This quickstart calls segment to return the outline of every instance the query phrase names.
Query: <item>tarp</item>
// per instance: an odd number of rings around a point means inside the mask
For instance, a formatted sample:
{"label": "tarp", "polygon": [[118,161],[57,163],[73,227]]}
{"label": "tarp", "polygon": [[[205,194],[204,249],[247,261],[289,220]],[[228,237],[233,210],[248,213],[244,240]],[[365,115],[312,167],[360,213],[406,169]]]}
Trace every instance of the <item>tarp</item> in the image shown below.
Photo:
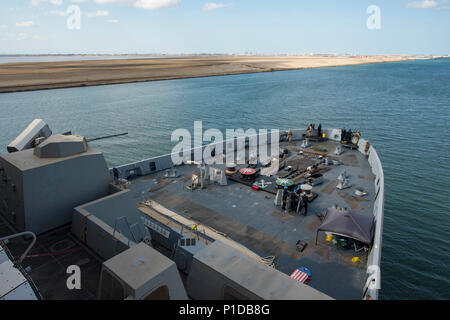
{"label": "tarp", "polygon": [[[326,231],[343,235],[348,237],[370,245],[373,237],[374,229],[374,219],[357,213],[351,212],[350,210],[342,209],[339,210],[333,207],[326,210],[326,215],[318,229],[317,232],[322,231]],[[316,242],[317,240],[317,233],[316,235]]]}

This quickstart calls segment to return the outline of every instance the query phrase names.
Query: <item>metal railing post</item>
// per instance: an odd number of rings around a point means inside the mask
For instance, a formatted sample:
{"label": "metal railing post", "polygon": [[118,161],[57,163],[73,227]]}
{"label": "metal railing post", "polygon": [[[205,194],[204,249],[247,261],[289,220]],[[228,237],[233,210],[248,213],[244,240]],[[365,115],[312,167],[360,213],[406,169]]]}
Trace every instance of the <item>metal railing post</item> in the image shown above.
{"label": "metal railing post", "polygon": [[30,244],[22,255],[20,256],[19,260],[20,264],[24,259],[28,253],[34,245],[36,241],[36,236],[33,232],[29,231],[25,231],[25,232],[18,233],[1,238],[0,237],[0,241],[9,240],[9,239],[18,237],[26,235],[31,235],[33,238],[32,242]]}

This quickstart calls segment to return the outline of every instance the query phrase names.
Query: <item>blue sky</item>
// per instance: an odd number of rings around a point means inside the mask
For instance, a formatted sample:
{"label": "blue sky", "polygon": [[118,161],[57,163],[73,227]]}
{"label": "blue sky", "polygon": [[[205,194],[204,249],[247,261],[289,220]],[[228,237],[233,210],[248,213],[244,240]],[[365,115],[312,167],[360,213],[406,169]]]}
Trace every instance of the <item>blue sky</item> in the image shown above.
{"label": "blue sky", "polygon": [[[450,0],[369,0],[304,1],[300,0],[271,1],[259,0],[215,0],[211,1],[189,0],[1,0],[0,5],[0,54],[91,53],[237,53],[248,52],[269,54],[286,53],[346,53],[369,54],[450,54]],[[381,28],[377,30],[367,28],[366,22],[370,15],[366,11],[371,4],[379,7]],[[67,29],[68,10],[73,4],[81,9],[80,29]]]}

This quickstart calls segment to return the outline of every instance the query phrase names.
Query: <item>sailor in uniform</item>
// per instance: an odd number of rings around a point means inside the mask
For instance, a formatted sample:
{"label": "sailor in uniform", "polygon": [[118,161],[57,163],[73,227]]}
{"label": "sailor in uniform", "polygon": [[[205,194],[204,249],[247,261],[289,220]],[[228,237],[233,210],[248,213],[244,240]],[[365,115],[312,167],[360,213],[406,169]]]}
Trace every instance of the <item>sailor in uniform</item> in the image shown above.
{"label": "sailor in uniform", "polygon": [[308,206],[308,198],[306,194],[306,192],[303,192],[301,197],[303,205],[304,211],[303,215],[306,216],[307,216]]}
{"label": "sailor in uniform", "polygon": [[287,132],[287,140],[290,144],[292,141],[292,136],[293,134],[291,129],[290,128]]}
{"label": "sailor in uniform", "polygon": [[283,191],[282,198],[282,210],[285,210],[286,209],[286,205],[288,194],[287,186],[285,186]]}
{"label": "sailor in uniform", "polygon": [[295,191],[294,189],[294,191],[290,193],[290,210],[295,211],[297,207],[298,197],[297,193]]}

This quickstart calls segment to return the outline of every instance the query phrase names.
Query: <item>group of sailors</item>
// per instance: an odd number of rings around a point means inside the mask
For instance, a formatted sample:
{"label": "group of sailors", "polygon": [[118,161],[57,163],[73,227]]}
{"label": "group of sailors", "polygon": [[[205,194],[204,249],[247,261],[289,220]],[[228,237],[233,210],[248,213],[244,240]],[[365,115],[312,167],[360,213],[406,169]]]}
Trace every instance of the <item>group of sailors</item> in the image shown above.
{"label": "group of sailors", "polygon": [[[315,124],[309,124],[307,128],[307,137],[312,137],[315,132]],[[290,129],[286,131],[286,141],[290,143],[292,142],[293,133],[291,129],[289,128]],[[322,125],[320,123],[317,128],[317,135],[315,136],[322,137],[323,132],[322,127]]]}
{"label": "group of sailors", "polygon": [[292,191],[290,191],[287,186],[284,187],[282,195],[282,210],[285,210],[286,212],[293,211],[299,214],[307,215],[308,207],[308,198],[305,192],[301,192],[301,185],[299,185]]}
{"label": "group of sailors", "polygon": [[[307,135],[308,137],[312,137],[313,133],[315,129],[315,124],[309,124],[307,128]],[[322,126],[320,123],[317,128],[317,135],[318,137],[322,137]]]}
{"label": "group of sailors", "polygon": [[344,129],[341,129],[341,141],[352,143],[356,145],[357,145],[360,138],[360,131],[359,129],[353,133],[351,129],[348,130],[348,131]]}
{"label": "group of sailors", "polygon": [[341,129],[341,141],[348,142],[352,142],[353,134],[351,129],[348,130],[348,131],[344,129]]}

